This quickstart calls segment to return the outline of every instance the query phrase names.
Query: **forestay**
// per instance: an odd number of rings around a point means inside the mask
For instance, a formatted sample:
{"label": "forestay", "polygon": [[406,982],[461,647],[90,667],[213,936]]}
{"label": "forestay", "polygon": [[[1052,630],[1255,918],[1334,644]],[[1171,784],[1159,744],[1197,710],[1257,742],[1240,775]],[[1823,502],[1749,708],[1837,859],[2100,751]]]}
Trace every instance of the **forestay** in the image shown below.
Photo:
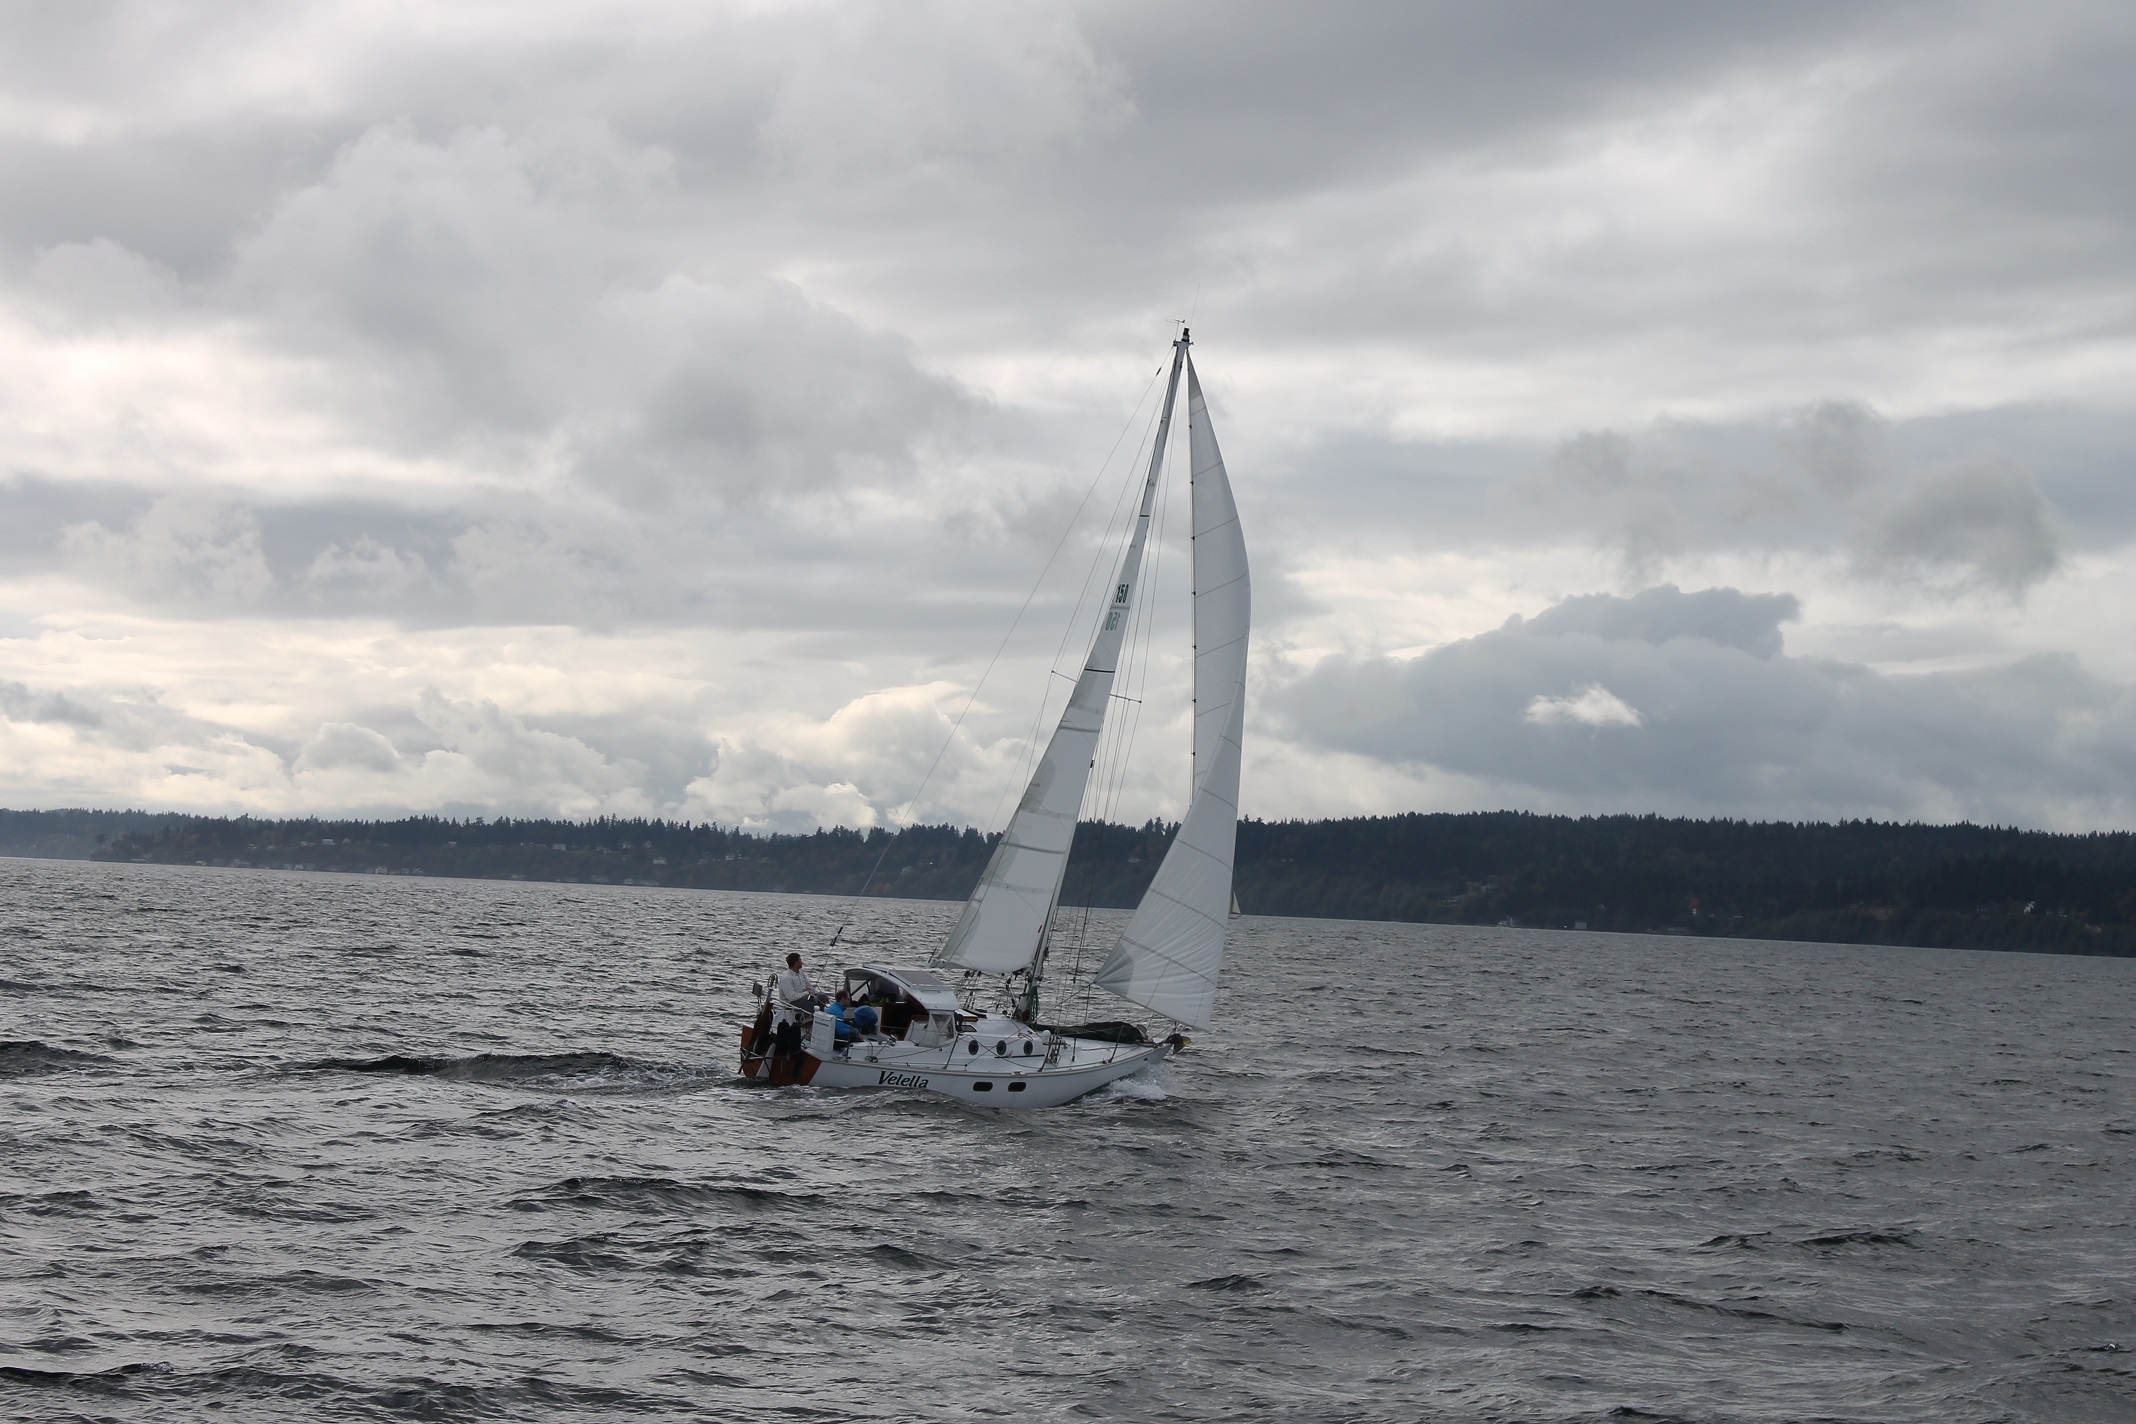
{"label": "forestay", "polygon": [[1185,353],[1184,340],[1177,345],[1135,526],[1084,667],[1058,725],[1014,815],[947,942],[932,962],[995,974],[1015,973],[1033,967],[1062,884],[1073,836],[1128,627]]}
{"label": "forestay", "polygon": [[1193,531],[1194,757],[1193,792],[1186,815],[1148,891],[1093,982],[1121,997],[1194,1028],[1210,1024],[1231,902],[1250,611],[1250,578],[1236,507],[1197,376],[1188,362]]}

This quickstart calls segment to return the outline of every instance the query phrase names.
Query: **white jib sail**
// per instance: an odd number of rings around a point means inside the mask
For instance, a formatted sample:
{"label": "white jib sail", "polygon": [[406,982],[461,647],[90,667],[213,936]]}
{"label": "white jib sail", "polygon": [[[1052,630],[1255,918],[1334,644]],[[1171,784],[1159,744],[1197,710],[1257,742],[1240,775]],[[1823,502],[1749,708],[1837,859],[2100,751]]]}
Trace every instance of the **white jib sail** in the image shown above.
{"label": "white jib sail", "polygon": [[1129,624],[1185,353],[1184,342],[1177,345],[1135,526],[1084,667],[1056,729],[1018,807],[959,920],[934,963],[1007,975],[1030,967],[1035,960],[1062,883],[1076,825]]}
{"label": "white jib sail", "polygon": [[1192,362],[1188,366],[1190,447],[1193,487],[1194,791],[1177,835],[1132,919],[1094,980],[1098,986],[1190,1027],[1206,1028],[1211,1019],[1231,902],[1251,598],[1246,551],[1228,478]]}

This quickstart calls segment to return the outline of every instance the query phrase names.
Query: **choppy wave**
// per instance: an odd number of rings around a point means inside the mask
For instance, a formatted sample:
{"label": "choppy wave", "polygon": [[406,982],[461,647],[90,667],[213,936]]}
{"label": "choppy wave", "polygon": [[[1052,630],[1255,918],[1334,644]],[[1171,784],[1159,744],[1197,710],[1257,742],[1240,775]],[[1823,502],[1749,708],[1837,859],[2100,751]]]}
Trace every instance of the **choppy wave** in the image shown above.
{"label": "choppy wave", "polygon": [[104,1055],[52,1046],[35,1040],[0,1041],[0,1078],[21,1077],[110,1065],[115,1061]]}
{"label": "choppy wave", "polygon": [[135,1362],[92,1371],[0,1365],[0,1381],[23,1389],[28,1397],[46,1393],[58,1409],[66,1400],[83,1399],[107,1408],[134,1404],[164,1408],[206,1408],[225,1414],[233,1409],[273,1418],[292,1406],[352,1417],[384,1419],[520,1419],[558,1412],[589,1418],[673,1414],[690,1408],[688,1395],[562,1383],[532,1374],[495,1383],[471,1384],[421,1375],[401,1375],[370,1383],[320,1371],[298,1372],[242,1364],[202,1370],[180,1369],[164,1363]]}
{"label": "choppy wave", "polygon": [[463,1056],[428,1056],[393,1054],[370,1058],[336,1058],[299,1065],[293,1070],[434,1078],[446,1081],[559,1092],[624,1092],[660,1090],[731,1076],[724,1067],[647,1062],[597,1050],[556,1053],[487,1053]]}
{"label": "choppy wave", "polygon": [[784,945],[823,945],[851,913],[874,944],[935,944],[956,906],[532,886],[0,861],[0,986],[13,1037],[0,1050],[0,1417],[98,1421],[837,1419],[1458,1421],[2125,1420],[2136,1371],[2136,1241],[2126,1201],[2136,1162],[2136,965],[2116,961],[1239,919],[1218,1022],[1188,1053],[1054,1112],[988,1113],[917,1093],[743,1087],[732,1071],[745,988]]}
{"label": "choppy wave", "polygon": [[791,1207],[823,1200],[817,1193],[798,1193],[742,1179],[688,1183],[664,1177],[570,1177],[540,1191],[514,1199],[511,1205],[521,1210],[549,1210],[563,1207],[608,1209],[636,1213],[685,1211],[716,1205],[755,1208]]}

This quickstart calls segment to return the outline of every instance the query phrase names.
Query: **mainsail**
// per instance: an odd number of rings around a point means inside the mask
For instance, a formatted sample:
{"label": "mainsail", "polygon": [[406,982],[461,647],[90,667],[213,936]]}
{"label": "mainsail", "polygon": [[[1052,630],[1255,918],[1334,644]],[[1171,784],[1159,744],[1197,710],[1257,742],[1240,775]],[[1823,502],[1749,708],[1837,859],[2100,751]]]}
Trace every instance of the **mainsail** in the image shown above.
{"label": "mainsail", "polygon": [[1154,880],[1094,982],[1121,997],[1191,1027],[1206,1028],[1211,1018],[1231,901],[1250,612],[1250,579],[1237,510],[1192,361],[1187,366],[1193,527],[1194,767],[1190,806]]}
{"label": "mainsail", "polygon": [[1134,529],[1084,667],[1058,725],[1016,811],[952,933],[933,963],[1008,975],[1033,968],[1039,957],[1046,928],[1059,894],[1076,825],[1128,628],[1187,344],[1184,334],[1177,344]]}

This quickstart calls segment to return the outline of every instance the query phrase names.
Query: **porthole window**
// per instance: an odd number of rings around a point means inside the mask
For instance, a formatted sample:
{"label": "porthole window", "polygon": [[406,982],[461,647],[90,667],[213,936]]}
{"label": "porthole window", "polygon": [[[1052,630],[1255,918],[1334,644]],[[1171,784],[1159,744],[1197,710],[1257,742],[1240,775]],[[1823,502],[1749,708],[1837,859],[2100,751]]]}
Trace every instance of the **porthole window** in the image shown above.
{"label": "porthole window", "polygon": [[1030,1056],[1034,1054],[1035,1050],[1035,1045],[1033,1041],[1026,1039],[1023,1043],[1022,1052],[1024,1056]]}
{"label": "porthole window", "polygon": [[975,1055],[981,1050],[977,1040],[967,1042],[967,1049],[970,1054]]}
{"label": "porthole window", "polygon": [[1020,1081],[1012,1081],[1007,1086],[1007,1090],[1012,1093],[1025,1091],[1028,1085],[1024,1082]]}
{"label": "porthole window", "polygon": [[997,1056],[1006,1057],[1008,1054],[1008,1045],[1006,1040],[997,1040],[996,1050]]}
{"label": "porthole window", "polygon": [[973,1092],[990,1092],[994,1086],[991,1081],[985,1080],[981,1080],[973,1082]]}

